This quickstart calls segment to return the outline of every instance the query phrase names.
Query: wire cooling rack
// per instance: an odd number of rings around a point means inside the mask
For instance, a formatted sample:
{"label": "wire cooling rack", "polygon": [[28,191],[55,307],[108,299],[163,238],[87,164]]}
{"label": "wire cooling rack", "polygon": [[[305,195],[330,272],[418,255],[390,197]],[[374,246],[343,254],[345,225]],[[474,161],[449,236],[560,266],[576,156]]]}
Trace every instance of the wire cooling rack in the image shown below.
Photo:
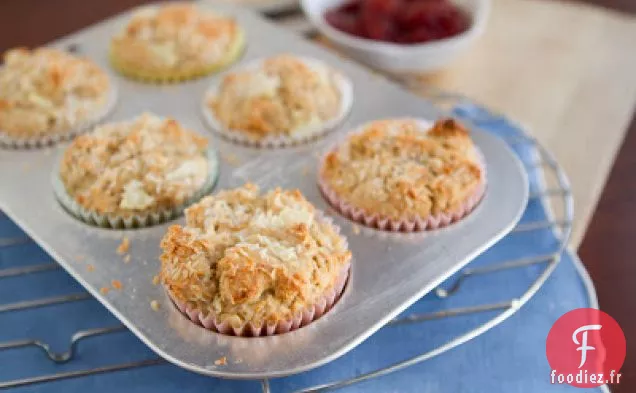
{"label": "wire cooling rack", "polygon": [[[520,156],[528,172],[540,173],[552,182],[542,182],[542,186],[530,192],[530,201],[541,201],[553,214],[548,214],[545,219],[519,223],[508,236],[544,230],[553,230],[558,243],[551,252],[510,259],[504,258],[475,266],[470,264],[433,292],[436,297],[451,300],[468,281],[478,280],[506,271],[523,273],[529,269],[538,269],[538,273],[520,295],[482,304],[456,307],[430,312],[407,312],[389,323],[382,330],[402,325],[422,324],[428,321],[462,316],[483,314],[489,316],[474,327],[429,350],[350,378],[296,390],[292,393],[303,393],[331,391],[364,381],[384,376],[436,357],[482,334],[507,319],[522,307],[542,286],[554,270],[567,246],[572,227],[573,203],[570,187],[566,176],[553,156],[532,137],[524,132],[499,135],[514,149],[518,147],[534,153],[530,159]],[[39,348],[50,361],[58,364],[74,362],[79,347],[84,340],[127,330],[122,324],[77,331],[72,335],[65,350],[55,351],[50,343],[35,338],[0,342],[0,352],[30,347]],[[166,363],[162,358],[154,358],[16,379],[0,382],[0,388],[12,388],[133,369],[153,366]],[[86,300],[92,298],[87,292],[76,293],[28,300],[0,305],[0,314],[10,313]],[[467,112],[467,108],[475,108],[470,101],[461,96],[436,92],[427,95],[432,101],[468,122],[480,126],[479,113]],[[0,269],[0,284],[5,279],[61,269],[59,265],[52,263]],[[0,249],[28,244],[33,241],[25,235],[16,237],[0,237]],[[264,393],[273,392],[267,379],[261,381],[261,388]],[[303,25],[299,30],[308,35],[314,34]],[[485,112],[489,118],[496,116],[489,112]],[[0,220],[7,219],[0,211]]]}

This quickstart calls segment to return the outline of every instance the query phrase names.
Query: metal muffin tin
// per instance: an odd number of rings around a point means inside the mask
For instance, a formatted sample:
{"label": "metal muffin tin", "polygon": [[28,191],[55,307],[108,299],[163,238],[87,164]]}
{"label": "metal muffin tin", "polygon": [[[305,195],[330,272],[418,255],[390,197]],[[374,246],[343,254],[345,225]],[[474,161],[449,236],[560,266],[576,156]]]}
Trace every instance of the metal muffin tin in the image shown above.
{"label": "metal muffin tin", "polygon": [[[489,134],[474,128],[472,137],[485,156],[488,173],[488,187],[485,197],[475,211],[460,222],[443,229],[424,233],[398,234],[357,227],[331,210],[321,195],[316,184],[318,157],[355,127],[374,119],[393,117],[416,117],[433,120],[444,114],[429,102],[408,93],[392,83],[339,56],[271,24],[252,12],[232,6],[216,6],[218,10],[236,17],[247,32],[248,47],[239,63],[279,53],[292,53],[321,59],[349,76],[354,84],[354,104],[348,118],[336,129],[320,140],[293,148],[261,149],[238,146],[220,138],[203,125],[200,102],[206,89],[218,75],[175,85],[143,84],[112,74],[119,89],[119,100],[114,111],[105,121],[127,120],[145,111],[170,116],[209,137],[221,156],[220,175],[215,190],[239,186],[249,180],[266,189],[277,187],[299,188],[309,200],[332,216],[348,238],[353,256],[351,276],[344,294],[335,307],[320,319],[294,332],[271,337],[245,338],[220,335],[195,325],[177,311],[160,286],[151,282],[159,269],[159,243],[168,226],[184,219],[151,228],[121,231],[92,227],[79,221],[63,210],[52,192],[51,173],[65,145],[37,150],[0,150],[0,208],[9,216],[149,347],[174,364],[199,373],[220,377],[245,379],[283,376],[301,372],[325,364],[352,349],[511,230],[521,217],[528,197],[527,179],[522,165],[505,143]],[[131,12],[127,12],[55,42],[51,46],[63,48],[74,47],[106,69],[111,69],[106,58],[109,40]],[[125,236],[130,239],[131,262],[127,263],[115,250]],[[118,280],[124,285],[120,290],[112,289],[111,281]],[[150,305],[156,299],[162,307],[155,312]],[[99,291],[104,287],[111,287],[107,295]],[[225,365],[216,360],[226,357]]]}

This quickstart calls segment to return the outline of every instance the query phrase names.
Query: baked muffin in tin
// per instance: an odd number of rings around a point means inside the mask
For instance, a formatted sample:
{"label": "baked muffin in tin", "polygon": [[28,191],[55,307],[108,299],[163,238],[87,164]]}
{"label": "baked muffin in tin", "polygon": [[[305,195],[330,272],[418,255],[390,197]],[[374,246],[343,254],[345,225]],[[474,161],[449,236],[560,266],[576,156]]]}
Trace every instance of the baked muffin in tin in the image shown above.
{"label": "baked muffin in tin", "polygon": [[51,48],[39,48],[31,50],[22,48],[8,50],[4,55],[4,63],[0,68],[0,143],[19,146],[47,144],[71,137],[93,125],[107,114],[115,99],[115,89],[107,73],[90,60]]}
{"label": "baked muffin in tin", "polygon": [[373,122],[362,127],[361,131],[355,132],[325,156],[319,174],[319,186],[330,204],[342,214],[366,225],[382,229],[407,231],[431,229],[442,227],[460,219],[472,211],[484,194],[486,183],[486,173],[483,157],[471,140],[468,130],[454,119],[441,119],[431,127],[429,123],[412,119],[391,119]]}
{"label": "baked muffin in tin", "polygon": [[224,136],[235,141],[254,145],[274,147],[298,143],[312,139],[336,126],[348,114],[352,101],[352,85],[345,76],[317,60],[284,54],[252,62],[224,76],[219,84],[211,86],[206,95],[204,105],[204,114],[210,125]]}
{"label": "baked muffin in tin", "polygon": [[341,294],[348,275],[351,256],[346,239],[339,234],[339,229],[296,190],[277,189],[264,193],[251,183],[239,188],[224,191],[208,196],[186,210],[186,226],[173,225],[160,243],[163,250],[160,278],[168,293],[178,307],[194,322],[207,328],[224,334],[256,336],[283,333],[305,325],[319,317],[330,308]]}
{"label": "baked muffin in tin", "polygon": [[135,12],[128,23],[111,41],[110,52],[111,63],[119,72],[127,76],[141,81],[162,83],[183,81],[212,73],[234,62],[241,54],[245,45],[245,35],[238,23],[232,18],[221,15],[207,8],[189,3],[168,3],[157,6],[146,6]]}
{"label": "baked muffin in tin", "polygon": [[61,202],[70,212],[89,223],[101,226],[120,227],[146,226],[161,222],[178,215],[184,207],[198,199],[211,190],[217,176],[217,162],[215,153],[209,148],[207,139],[184,127],[173,119],[166,119],[150,114],[143,114],[136,119],[99,126],[92,133],[78,136],[64,152],[58,171],[54,177],[55,190]]}

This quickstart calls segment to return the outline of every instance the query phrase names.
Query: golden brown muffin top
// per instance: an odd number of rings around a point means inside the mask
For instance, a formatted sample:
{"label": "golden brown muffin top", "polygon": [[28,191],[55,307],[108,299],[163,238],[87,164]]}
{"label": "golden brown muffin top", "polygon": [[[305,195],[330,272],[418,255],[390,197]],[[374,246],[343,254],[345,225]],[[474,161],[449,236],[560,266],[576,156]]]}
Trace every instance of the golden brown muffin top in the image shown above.
{"label": "golden brown muffin top", "polygon": [[485,179],[479,156],[467,130],[452,118],[437,121],[431,129],[425,129],[415,120],[386,120],[373,122],[365,126],[363,130],[350,136],[347,141],[326,156],[321,172],[321,178],[340,198],[370,215],[377,214],[394,219],[426,218],[431,215],[454,212],[482,186]]}
{"label": "golden brown muffin top", "polygon": [[227,129],[245,132],[254,138],[262,138],[272,135],[285,135],[310,133],[322,128],[324,123],[337,117],[341,109],[341,93],[335,79],[334,71],[319,63],[309,63],[303,59],[289,55],[280,55],[264,60],[259,67],[251,67],[228,74],[223,80],[215,96],[208,98],[207,105],[221,124]]}
{"label": "golden brown muffin top", "polygon": [[133,120],[102,125],[96,128],[94,132],[77,137],[64,153],[60,169],[61,178],[68,193],[85,209],[99,213],[126,216],[160,211],[177,207],[183,203],[204,185],[208,175],[207,140],[182,126],[173,119],[163,119],[151,114],[144,114]]}
{"label": "golden brown muffin top", "polygon": [[165,70],[167,69],[184,70],[190,69],[195,70],[215,63],[223,58],[239,33],[239,27],[234,20],[193,4],[181,3],[170,3],[165,5],[144,7],[136,12],[123,30],[112,41],[112,48],[117,60],[131,66],[136,65],[145,69]]}
{"label": "golden brown muffin top", "polygon": [[4,63],[0,68],[0,130],[16,136],[29,136],[58,131],[65,131],[83,121],[88,120],[106,105],[110,87],[109,79],[106,73],[90,60],[72,55],[56,49],[48,48],[39,48],[32,50],[21,48],[8,50],[4,55]]}
{"label": "golden brown muffin top", "polygon": [[351,258],[345,239],[338,234],[336,227],[321,217],[312,204],[307,201],[298,190],[285,190],[277,189],[261,194],[256,186],[248,184],[240,188],[222,191],[215,195],[207,197],[186,210],[186,227],[176,225],[171,227],[161,243],[162,253],[161,280],[173,297],[207,314],[212,313],[223,322],[227,321],[235,328],[250,322],[256,325],[288,319],[308,306],[313,305],[332,287]]}

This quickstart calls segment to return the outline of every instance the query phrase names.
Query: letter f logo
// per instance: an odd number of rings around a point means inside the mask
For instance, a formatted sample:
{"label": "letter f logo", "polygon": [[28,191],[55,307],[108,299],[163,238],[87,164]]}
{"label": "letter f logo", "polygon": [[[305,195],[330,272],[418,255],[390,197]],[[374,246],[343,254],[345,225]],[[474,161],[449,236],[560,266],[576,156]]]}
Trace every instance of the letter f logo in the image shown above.
{"label": "letter f logo", "polygon": [[[580,369],[585,363],[588,350],[595,350],[596,348],[592,346],[587,346],[588,338],[588,330],[599,330],[603,327],[600,325],[585,325],[575,330],[572,336],[572,339],[575,344],[580,345],[576,350],[581,352],[581,360],[580,364],[578,368]],[[580,343],[578,340],[577,335],[582,332],[582,339]]]}

